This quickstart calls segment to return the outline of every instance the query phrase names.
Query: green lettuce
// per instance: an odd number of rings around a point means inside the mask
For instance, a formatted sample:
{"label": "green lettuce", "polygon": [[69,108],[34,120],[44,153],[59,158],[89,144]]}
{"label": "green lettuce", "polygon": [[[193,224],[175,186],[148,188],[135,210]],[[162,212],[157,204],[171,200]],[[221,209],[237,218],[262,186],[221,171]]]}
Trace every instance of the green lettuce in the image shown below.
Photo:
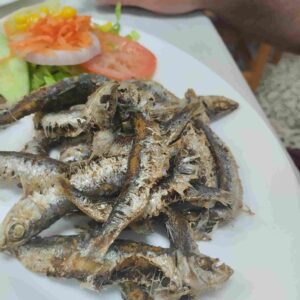
{"label": "green lettuce", "polygon": [[126,36],[127,38],[133,41],[136,41],[140,39],[140,35],[137,31],[133,30],[132,29],[131,33]]}
{"label": "green lettuce", "polygon": [[0,33],[0,102],[5,102],[10,105],[15,103],[19,101],[25,95],[29,92],[29,83],[28,68],[26,62],[21,59],[16,57],[10,56],[10,51],[7,38],[4,35]]}
{"label": "green lettuce", "polygon": [[118,2],[115,7],[115,11],[116,21],[115,23],[109,31],[110,32],[114,33],[119,35],[121,28],[121,23],[120,25],[122,11],[122,7],[120,2]]}
{"label": "green lettuce", "polygon": [[81,73],[79,67],[73,66],[57,66],[37,65],[29,63],[30,88],[31,92],[32,91],[44,86],[48,86],[54,84],[59,81],[65,78],[77,75]]}

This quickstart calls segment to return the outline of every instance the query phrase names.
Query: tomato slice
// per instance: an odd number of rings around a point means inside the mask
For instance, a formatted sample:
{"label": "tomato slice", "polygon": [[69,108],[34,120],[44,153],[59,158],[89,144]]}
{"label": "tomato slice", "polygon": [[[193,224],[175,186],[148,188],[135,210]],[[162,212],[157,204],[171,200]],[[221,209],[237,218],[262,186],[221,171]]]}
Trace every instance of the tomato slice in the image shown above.
{"label": "tomato slice", "polygon": [[153,53],[138,43],[117,35],[110,33],[99,32],[97,34],[101,44],[101,54],[93,58],[89,61],[81,65],[85,70],[89,72],[103,75],[111,79],[119,80],[138,79],[148,79],[152,77],[156,68],[156,58]]}

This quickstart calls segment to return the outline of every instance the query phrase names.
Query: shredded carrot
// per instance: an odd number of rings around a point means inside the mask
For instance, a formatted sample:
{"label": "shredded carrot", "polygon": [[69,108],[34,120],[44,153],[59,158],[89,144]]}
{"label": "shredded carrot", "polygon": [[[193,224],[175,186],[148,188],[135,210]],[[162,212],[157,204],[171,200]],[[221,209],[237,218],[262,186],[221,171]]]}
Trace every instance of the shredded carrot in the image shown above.
{"label": "shredded carrot", "polygon": [[91,32],[91,24],[89,16],[75,16],[68,18],[64,18],[60,16],[52,16],[50,15],[45,17],[41,18],[28,29],[22,40],[11,41],[10,46],[14,53],[25,56],[29,53],[46,52],[49,50],[77,50],[80,48],[87,48],[92,44],[90,32]]}

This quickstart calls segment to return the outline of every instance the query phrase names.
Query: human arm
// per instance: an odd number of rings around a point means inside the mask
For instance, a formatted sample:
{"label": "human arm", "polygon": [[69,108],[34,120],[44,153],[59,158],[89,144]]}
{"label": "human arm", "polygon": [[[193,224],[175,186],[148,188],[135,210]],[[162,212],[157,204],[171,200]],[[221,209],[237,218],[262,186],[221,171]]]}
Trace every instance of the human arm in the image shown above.
{"label": "human arm", "polygon": [[[218,16],[245,36],[269,43],[281,49],[291,51],[300,54],[300,0],[253,0],[249,1],[241,0],[188,0],[184,1],[176,0],[123,0],[122,5],[137,6],[159,13],[168,14],[174,14],[185,13],[196,10],[208,10],[212,11]],[[98,5],[111,5],[117,3],[117,0],[97,0]]]}

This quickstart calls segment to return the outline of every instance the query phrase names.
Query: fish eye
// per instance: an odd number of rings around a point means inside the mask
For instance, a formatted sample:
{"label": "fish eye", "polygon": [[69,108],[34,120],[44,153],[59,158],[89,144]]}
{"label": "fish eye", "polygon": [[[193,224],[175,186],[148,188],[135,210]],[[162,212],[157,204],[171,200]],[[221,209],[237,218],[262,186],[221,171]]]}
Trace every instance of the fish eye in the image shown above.
{"label": "fish eye", "polygon": [[22,239],[24,236],[26,231],[24,225],[23,225],[19,223],[16,223],[11,226],[10,227],[8,231],[8,236],[10,240],[16,241]]}

